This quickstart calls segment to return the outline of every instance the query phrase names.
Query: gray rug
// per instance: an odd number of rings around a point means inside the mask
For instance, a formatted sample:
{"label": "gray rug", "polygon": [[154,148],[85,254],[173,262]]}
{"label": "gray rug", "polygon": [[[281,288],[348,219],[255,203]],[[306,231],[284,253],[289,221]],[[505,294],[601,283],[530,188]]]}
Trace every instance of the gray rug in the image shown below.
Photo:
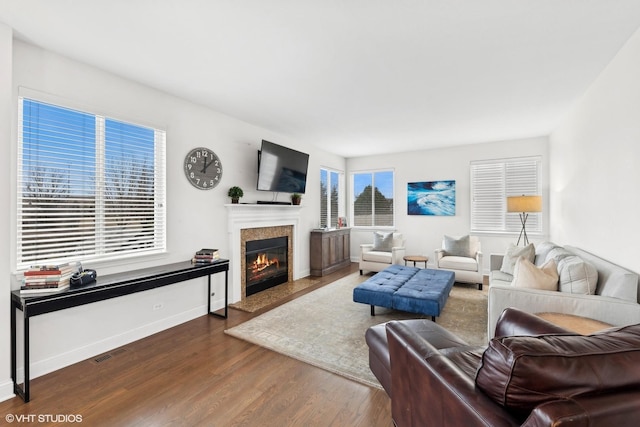
{"label": "gray rug", "polygon": [[[369,277],[353,274],[280,306],[244,323],[224,331],[228,334],[368,385],[380,388],[380,384],[370,371],[368,364],[368,348],[364,339],[365,331],[369,326],[387,321],[423,317],[417,315],[376,307],[376,317],[370,316],[370,306],[353,302],[352,297],[353,288]],[[487,304],[487,290],[479,291],[474,285],[456,284],[452,290],[442,314],[436,320],[438,324],[455,333],[470,344],[479,345],[486,344]]]}

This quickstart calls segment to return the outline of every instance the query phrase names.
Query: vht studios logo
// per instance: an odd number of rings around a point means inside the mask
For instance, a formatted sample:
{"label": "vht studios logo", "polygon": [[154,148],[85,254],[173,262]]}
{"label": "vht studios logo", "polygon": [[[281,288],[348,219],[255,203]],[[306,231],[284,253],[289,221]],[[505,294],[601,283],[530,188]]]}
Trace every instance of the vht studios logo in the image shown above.
{"label": "vht studios logo", "polygon": [[9,423],[32,423],[36,422],[43,423],[82,423],[82,415],[70,414],[72,415],[60,414],[9,414],[5,416],[5,421]]}

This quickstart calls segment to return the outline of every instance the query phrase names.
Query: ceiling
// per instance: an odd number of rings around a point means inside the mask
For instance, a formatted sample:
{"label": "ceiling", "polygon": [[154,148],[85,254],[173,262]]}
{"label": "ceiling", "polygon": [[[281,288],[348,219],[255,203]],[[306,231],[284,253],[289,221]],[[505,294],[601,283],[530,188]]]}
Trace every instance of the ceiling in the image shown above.
{"label": "ceiling", "polygon": [[0,20],[12,27],[17,38],[290,137],[346,157],[547,135],[552,131],[640,25],[640,0],[154,0],[0,0]]}

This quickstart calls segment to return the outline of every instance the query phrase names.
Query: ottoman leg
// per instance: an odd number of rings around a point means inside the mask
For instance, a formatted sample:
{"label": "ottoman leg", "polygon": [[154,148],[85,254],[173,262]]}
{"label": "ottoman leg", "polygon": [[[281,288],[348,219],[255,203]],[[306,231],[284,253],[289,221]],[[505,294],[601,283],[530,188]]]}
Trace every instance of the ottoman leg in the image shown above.
{"label": "ottoman leg", "polygon": [[370,306],[371,308],[371,316],[375,316],[375,312],[374,307],[376,306],[372,305]]}

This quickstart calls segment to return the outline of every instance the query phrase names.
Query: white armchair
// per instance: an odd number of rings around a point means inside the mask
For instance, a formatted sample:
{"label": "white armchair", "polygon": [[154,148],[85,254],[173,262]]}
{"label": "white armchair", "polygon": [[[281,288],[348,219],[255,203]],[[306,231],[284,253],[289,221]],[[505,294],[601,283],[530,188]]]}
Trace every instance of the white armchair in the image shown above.
{"label": "white armchair", "polygon": [[435,250],[435,260],[436,268],[453,271],[455,274],[455,281],[469,283],[478,284],[478,289],[482,291],[483,281],[481,244],[477,236],[464,236],[458,239],[445,236],[442,244],[442,248]]}
{"label": "white armchair", "polygon": [[383,270],[393,264],[402,264],[405,253],[405,240],[401,233],[388,233],[374,232],[374,243],[360,245],[361,250],[359,263],[360,275],[362,275],[364,270],[378,272]]}

